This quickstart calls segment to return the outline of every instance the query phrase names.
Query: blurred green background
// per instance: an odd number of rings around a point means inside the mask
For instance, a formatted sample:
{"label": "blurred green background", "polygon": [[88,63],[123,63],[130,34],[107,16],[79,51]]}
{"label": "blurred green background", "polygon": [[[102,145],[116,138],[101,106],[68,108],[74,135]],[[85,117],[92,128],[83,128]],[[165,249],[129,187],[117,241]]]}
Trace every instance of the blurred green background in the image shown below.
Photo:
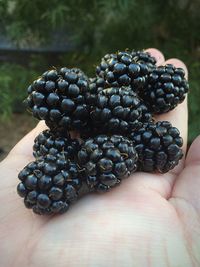
{"label": "blurred green background", "polygon": [[[95,67],[105,53],[129,48],[140,49],[151,47],[155,47],[161,50],[167,58],[172,57],[178,57],[186,63],[189,69],[190,86],[191,90],[189,97],[189,143],[200,133],[200,4],[200,0],[170,0],[166,1],[158,0],[79,0],[75,1],[69,0],[36,0],[32,1],[26,0],[0,0],[0,20],[1,24],[0,55],[0,119],[5,129],[8,124],[10,129],[15,128],[13,135],[18,127],[14,122],[24,109],[22,102],[26,95],[26,88],[35,78],[52,65],[58,67],[64,65],[71,67],[77,66],[83,69],[88,75],[93,76]],[[26,123],[28,128],[32,127],[31,123]],[[32,121],[26,117],[22,121]]]}

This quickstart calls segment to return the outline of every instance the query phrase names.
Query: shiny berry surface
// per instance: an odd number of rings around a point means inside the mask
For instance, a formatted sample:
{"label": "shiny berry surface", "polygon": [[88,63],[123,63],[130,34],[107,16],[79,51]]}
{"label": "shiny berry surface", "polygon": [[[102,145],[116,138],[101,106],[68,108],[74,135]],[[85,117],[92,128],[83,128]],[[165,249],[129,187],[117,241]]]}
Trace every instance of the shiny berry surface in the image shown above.
{"label": "shiny berry surface", "polygon": [[69,69],[64,67],[59,70],[50,70],[46,72],[38,79],[33,82],[28,88],[28,96],[26,101],[28,109],[32,112],[33,116],[40,120],[45,120],[47,126],[51,128],[52,131],[58,132],[65,133],[69,130],[74,130],[81,129],[87,126],[89,118],[89,107],[86,103],[86,94],[89,85],[87,76],[80,70],[76,68]]}
{"label": "shiny berry surface", "polygon": [[112,187],[120,183],[122,179],[129,176],[132,172],[136,171],[137,167],[137,154],[135,150],[131,141],[126,138],[122,136],[116,135],[109,136],[105,135],[99,135],[94,138],[90,138],[84,142],[78,154],[78,159],[79,165],[83,167],[88,177],[87,182],[89,187],[97,191],[107,191]]}
{"label": "shiny berry surface", "polygon": [[147,123],[143,125],[140,129],[132,133],[129,137],[133,142],[139,158],[139,166],[140,170],[148,172],[152,172],[157,171],[163,173],[167,172],[172,169],[178,164],[180,159],[184,156],[181,148],[183,144],[183,140],[180,136],[180,133],[178,129],[174,127],[167,121],[162,122],[152,123]]}
{"label": "shiny berry surface", "polygon": [[160,66],[152,71],[148,78],[148,83],[140,93],[141,97],[149,108],[152,113],[157,114],[161,114],[169,111],[173,109],[179,104],[183,102],[188,92],[189,88],[188,82],[186,80],[184,70],[180,68],[175,68],[172,64],[168,64],[165,66]]}
{"label": "shiny berry surface", "polygon": [[[52,214],[63,213],[68,210],[70,204],[78,199],[79,195],[79,190],[83,191],[81,187],[84,179],[86,180],[80,172],[80,169],[77,164],[72,162],[64,157],[63,154],[59,154],[54,158],[48,157],[48,155],[41,158],[34,162],[30,163],[20,172],[18,177],[21,181],[17,187],[17,191],[20,197],[24,198],[24,203],[27,208],[32,209],[36,213],[42,215]],[[61,160],[64,164],[60,165]],[[85,186],[85,190],[89,190]]]}

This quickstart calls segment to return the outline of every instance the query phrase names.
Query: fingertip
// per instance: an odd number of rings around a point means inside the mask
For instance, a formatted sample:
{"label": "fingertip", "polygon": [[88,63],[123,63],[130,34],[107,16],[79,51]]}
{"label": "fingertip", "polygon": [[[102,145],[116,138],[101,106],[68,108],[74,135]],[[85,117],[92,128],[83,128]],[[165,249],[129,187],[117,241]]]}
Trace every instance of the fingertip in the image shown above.
{"label": "fingertip", "polygon": [[36,126],[32,131],[34,133],[35,137],[41,132],[48,128],[45,123],[45,121],[41,120],[43,121],[39,121],[39,122]]}
{"label": "fingertip", "polygon": [[41,130],[39,129],[43,130],[47,128],[47,127],[44,120],[40,120],[42,121],[39,121],[35,128],[36,129]]}
{"label": "fingertip", "polygon": [[20,140],[10,152],[9,155],[21,155],[26,157],[32,155],[32,148],[34,143],[34,139],[35,139],[37,135],[46,129],[47,129],[47,127],[44,121],[40,121],[32,131],[31,131]]}
{"label": "fingertip", "polygon": [[157,61],[156,65],[162,65],[164,63],[165,59],[165,58],[162,52],[155,48],[149,48],[145,50],[147,52],[156,59],[156,63]]}

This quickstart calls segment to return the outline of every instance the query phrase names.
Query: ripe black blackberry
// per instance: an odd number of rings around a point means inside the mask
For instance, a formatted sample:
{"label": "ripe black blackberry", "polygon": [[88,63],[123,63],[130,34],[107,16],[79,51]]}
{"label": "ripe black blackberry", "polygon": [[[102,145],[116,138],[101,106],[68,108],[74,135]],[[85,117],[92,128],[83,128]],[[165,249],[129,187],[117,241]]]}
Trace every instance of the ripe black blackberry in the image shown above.
{"label": "ripe black blackberry", "polygon": [[32,208],[34,212],[41,215],[46,214],[50,214],[63,213],[67,211],[70,204],[74,202],[78,199],[81,188],[83,184],[83,179],[77,164],[71,162],[64,157],[60,155],[56,157],[51,155],[48,155],[42,159],[30,163],[19,173],[18,177],[21,181],[17,187],[17,191],[20,196],[24,199],[24,203],[27,208]]}
{"label": "ripe black blackberry", "polygon": [[56,156],[60,153],[67,159],[74,160],[80,147],[79,143],[77,139],[71,139],[70,135],[63,137],[57,136],[49,130],[45,130],[42,132],[35,138],[33,148],[33,154],[36,159],[43,157],[49,154]]}
{"label": "ripe black blackberry", "polygon": [[141,88],[146,84],[147,78],[152,68],[153,67],[145,62],[141,61],[139,56],[137,56],[133,53],[129,52],[119,52],[115,54],[108,54],[103,57],[99,66],[97,66],[96,71],[97,75],[105,80],[106,83],[111,87],[131,86],[134,91],[136,91]]}
{"label": "ripe black blackberry", "polygon": [[78,154],[78,162],[80,166],[84,168],[87,175],[87,182],[88,186],[91,190],[95,190],[100,192],[104,192],[108,190],[112,187],[120,183],[122,179],[129,176],[132,172],[136,171],[137,167],[137,154],[135,150],[131,141],[124,137],[118,135],[114,135],[110,137],[105,135],[99,135],[94,138],[90,138],[84,142]]}
{"label": "ripe black blackberry", "polygon": [[27,105],[33,116],[41,120],[45,120],[47,125],[54,131],[61,131],[66,132],[66,130],[79,130],[87,126],[88,119],[89,115],[88,105],[86,104],[85,95],[88,89],[88,80],[81,70],[75,69],[61,68],[59,71],[55,70],[51,70],[46,72],[29,86],[28,91]]}
{"label": "ripe black blackberry", "polygon": [[[111,132],[116,133],[116,131],[120,133],[124,133],[127,131],[122,128],[125,127],[122,125],[127,125],[128,122],[129,125],[129,120],[127,115],[127,122],[122,121],[119,115],[119,126],[116,130],[116,127],[113,127],[112,123],[114,122],[114,123],[118,121],[118,117],[117,119],[114,115],[112,120],[111,121],[111,126],[109,121],[103,121],[103,119],[99,120],[100,119],[96,120],[96,111],[99,112],[99,108],[98,107],[97,109],[95,105],[90,109],[92,110],[91,115],[91,120],[87,128],[83,129],[80,133],[80,137],[84,140],[85,140],[91,137],[94,137],[99,134],[103,134]],[[137,121],[134,128],[139,128],[143,123],[148,122],[153,122],[153,118],[151,112],[150,112],[148,107],[146,106],[142,100],[140,100],[140,102],[137,108],[137,109],[140,113],[141,117],[140,115],[139,121]],[[114,114],[117,109],[122,110],[121,107],[115,107],[117,108],[113,110]],[[95,99],[96,97],[98,100],[98,95],[96,95],[93,100],[93,104],[95,103]],[[103,108],[102,113],[106,112]],[[106,127],[110,124],[109,128]],[[105,124],[107,125],[105,127],[104,123]],[[130,128],[128,131],[131,131]],[[127,111],[126,107],[125,110]]]}
{"label": "ripe black blackberry", "polygon": [[171,125],[170,122],[162,121],[163,122],[151,123],[145,123],[138,131],[133,131],[129,137],[133,142],[135,148],[138,154],[139,159],[138,163],[139,165],[139,169],[143,171],[150,172],[157,171],[163,173],[167,172],[175,167],[183,156],[183,153],[181,148],[183,144],[183,140],[180,136],[179,130]]}
{"label": "ripe black blackberry", "polygon": [[[108,88],[100,91],[96,97],[96,101],[92,107],[91,106],[91,111],[90,115],[92,123],[94,129],[98,129],[101,133],[105,133],[124,134],[130,132],[135,129],[139,127],[143,121],[142,121],[145,116],[145,112],[149,111],[144,109],[144,106],[142,101],[137,95],[130,87],[122,87],[120,88]],[[147,118],[148,117],[151,116],[148,112]]]}
{"label": "ripe black blackberry", "polygon": [[157,68],[155,68],[149,76],[147,86],[140,93],[141,97],[149,107],[152,113],[157,114],[161,114],[169,111],[175,108],[179,103],[183,102],[189,89],[189,85],[185,78],[185,71],[181,68],[177,68],[170,64],[164,66],[160,66]]}

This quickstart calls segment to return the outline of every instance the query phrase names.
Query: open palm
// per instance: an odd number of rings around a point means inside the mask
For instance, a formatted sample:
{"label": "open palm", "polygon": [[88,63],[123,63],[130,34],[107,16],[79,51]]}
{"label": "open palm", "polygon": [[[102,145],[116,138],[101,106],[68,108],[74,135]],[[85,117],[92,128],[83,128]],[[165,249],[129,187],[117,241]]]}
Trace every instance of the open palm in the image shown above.
{"label": "open palm", "polygon": [[[189,150],[186,160],[182,160],[177,168],[169,173],[163,175],[159,174],[137,173],[133,175],[128,179],[122,182],[121,186],[115,188],[105,194],[91,194],[84,197],[71,207],[67,213],[60,216],[48,217],[35,215],[29,210],[23,207],[23,203],[16,193],[17,174],[28,162],[32,161],[32,147],[34,138],[45,126],[40,123],[37,127],[19,142],[4,161],[0,165],[0,201],[1,205],[0,212],[0,267],[70,267],[75,266],[100,267],[109,266],[160,267],[200,267],[200,261],[200,138],[196,139]],[[187,142],[187,106],[186,101],[173,111],[158,118],[160,120],[170,120],[174,126],[179,128],[184,139],[185,147]],[[181,61],[173,59],[164,62],[164,57],[160,52],[154,49],[148,49],[157,59],[159,64],[171,63],[179,67],[185,67]]]}

